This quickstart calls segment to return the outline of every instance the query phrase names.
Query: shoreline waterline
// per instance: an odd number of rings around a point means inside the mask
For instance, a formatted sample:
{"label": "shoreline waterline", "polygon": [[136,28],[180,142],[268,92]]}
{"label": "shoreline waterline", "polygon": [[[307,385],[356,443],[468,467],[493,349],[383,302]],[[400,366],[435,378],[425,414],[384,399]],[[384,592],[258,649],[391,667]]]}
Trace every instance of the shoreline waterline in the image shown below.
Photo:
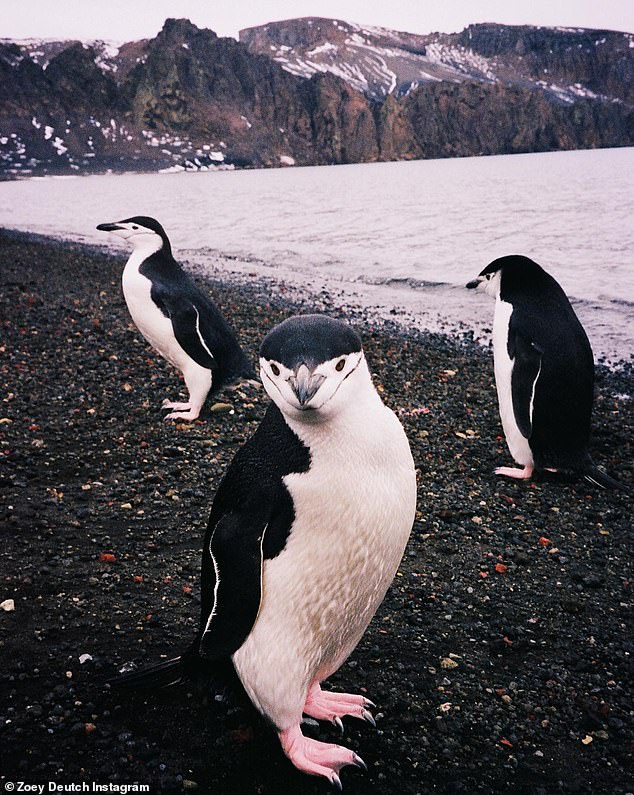
{"label": "shoreline waterline", "polygon": [[[213,250],[200,252],[185,251],[182,257],[175,251],[176,257],[191,274],[206,282],[220,281],[252,289],[259,295],[278,295],[282,301],[346,312],[373,322],[393,324],[405,334],[440,334],[459,341],[469,341],[486,348],[490,346],[494,306],[490,298],[453,285],[439,297],[436,285],[422,285],[420,290],[414,291],[400,284],[372,283],[325,278],[321,275],[300,273],[254,258],[248,259]],[[587,332],[594,351],[595,363],[617,369],[634,363],[634,327],[630,336],[620,328],[607,331],[606,309],[572,299],[572,304]],[[123,261],[127,258],[127,252],[119,243],[104,239],[103,243],[81,241],[61,236],[0,227],[0,232],[18,240],[69,247]],[[587,320],[593,315],[598,316],[603,330],[602,345],[598,349]],[[458,309],[466,301],[471,303],[471,313],[466,320],[457,319]],[[457,306],[447,314],[447,295]],[[442,310],[437,307],[441,297],[444,301]]]}
{"label": "shoreline waterline", "polygon": [[634,271],[630,265],[634,241],[634,209],[629,176],[634,166],[634,147],[487,157],[291,169],[171,175],[133,174],[88,177],[80,180],[28,180],[0,185],[0,227],[14,228],[109,247],[108,237],[94,228],[101,223],[141,214],[156,217],[167,231],[178,259],[198,269],[230,268],[247,278],[276,279],[301,291],[328,292],[346,302],[370,307],[379,314],[403,319],[405,324],[440,331],[465,328],[485,342],[492,324],[493,308],[487,298],[463,287],[495,257],[519,253],[534,259],[561,284],[586,330],[597,360],[615,362],[634,354]]}

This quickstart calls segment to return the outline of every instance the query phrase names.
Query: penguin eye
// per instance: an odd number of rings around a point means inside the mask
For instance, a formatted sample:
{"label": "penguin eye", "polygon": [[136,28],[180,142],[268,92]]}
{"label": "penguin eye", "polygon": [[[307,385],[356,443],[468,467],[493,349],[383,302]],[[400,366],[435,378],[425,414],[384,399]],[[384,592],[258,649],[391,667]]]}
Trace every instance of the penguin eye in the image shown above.
{"label": "penguin eye", "polygon": [[344,368],[346,360],[344,359],[340,359],[336,365],[335,367],[336,371],[341,372]]}
{"label": "penguin eye", "polygon": [[280,374],[280,370],[278,366],[274,363],[270,363],[270,366],[271,370],[275,376],[279,376]]}
{"label": "penguin eye", "polygon": [[132,229],[134,230],[138,230],[139,227],[136,225],[132,225]]}

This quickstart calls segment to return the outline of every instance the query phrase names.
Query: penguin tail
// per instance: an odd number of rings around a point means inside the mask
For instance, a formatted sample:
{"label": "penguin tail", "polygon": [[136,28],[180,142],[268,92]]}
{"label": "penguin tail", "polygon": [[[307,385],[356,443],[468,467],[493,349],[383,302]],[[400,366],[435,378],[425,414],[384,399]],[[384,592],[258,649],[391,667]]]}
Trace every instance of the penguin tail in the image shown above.
{"label": "penguin tail", "polygon": [[187,683],[192,683],[194,687],[203,691],[218,693],[225,693],[235,699],[242,698],[243,689],[230,657],[212,660],[202,659],[194,648],[195,644],[181,655],[152,665],[137,668],[132,664],[127,664],[120,670],[119,675],[107,680],[106,684],[113,688],[131,690],[160,690]]}
{"label": "penguin tail", "polygon": [[591,464],[583,473],[584,478],[589,482],[604,489],[619,490],[629,493],[630,492],[630,488],[617,480],[611,477],[602,471],[595,465]]}
{"label": "penguin tail", "polygon": [[190,678],[184,656],[179,656],[166,661],[139,669],[126,670],[127,666],[123,668],[119,675],[106,682],[112,687],[130,689],[157,689],[164,688],[179,684]]}

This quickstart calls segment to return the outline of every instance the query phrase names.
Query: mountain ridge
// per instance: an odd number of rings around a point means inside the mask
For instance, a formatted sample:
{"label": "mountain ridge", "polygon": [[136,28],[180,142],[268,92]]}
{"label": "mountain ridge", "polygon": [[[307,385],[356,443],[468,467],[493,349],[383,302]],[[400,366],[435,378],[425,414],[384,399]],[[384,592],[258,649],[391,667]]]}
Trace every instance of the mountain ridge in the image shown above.
{"label": "mountain ridge", "polygon": [[[470,80],[534,86],[553,93],[559,101],[573,101],[581,96],[613,98],[631,101],[634,97],[634,64],[630,51],[634,46],[634,35],[615,31],[524,26],[505,26],[489,23],[470,25],[459,33],[413,34],[316,17],[308,17],[266,24],[241,30],[239,36],[251,52],[267,54],[289,71],[303,77],[322,71],[329,71],[340,76],[372,98],[379,100],[392,92],[402,96],[416,83],[443,80],[455,82]],[[612,94],[599,73],[595,61],[608,70],[615,55],[617,63],[627,64],[619,81],[611,83]],[[574,77],[592,85],[565,85]],[[544,80],[544,73],[559,80],[561,85]],[[564,67],[574,63],[573,71]]]}
{"label": "mountain ridge", "polygon": [[616,32],[503,26],[490,24],[470,26],[459,34],[410,34],[315,18],[306,18],[241,30],[242,41],[221,37],[186,20],[168,19],[156,38],[130,42],[0,41],[0,179],[25,175],[136,171],[163,171],[329,164],[630,145],[634,142],[634,35]]}

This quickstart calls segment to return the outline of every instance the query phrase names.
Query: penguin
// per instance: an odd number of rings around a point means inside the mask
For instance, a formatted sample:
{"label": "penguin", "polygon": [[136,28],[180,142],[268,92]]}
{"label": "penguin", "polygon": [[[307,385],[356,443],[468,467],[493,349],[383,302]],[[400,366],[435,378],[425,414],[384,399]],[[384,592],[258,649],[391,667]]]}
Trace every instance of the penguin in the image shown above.
{"label": "penguin", "polygon": [[127,241],[133,249],[122,274],[123,293],[133,321],[151,346],[183,374],[189,397],[187,402],[164,401],[161,408],[172,410],[164,419],[193,420],[198,417],[208,395],[241,378],[254,378],[255,374],[232,329],[213,302],[199,291],[189,276],[173,257],[170,242],[161,224],[151,217],[136,216],[114,223],[104,223],[97,226],[98,230],[108,232]]}
{"label": "penguin", "polygon": [[201,616],[198,634],[186,654],[155,666],[116,677],[112,684],[128,687],[170,685],[187,678],[189,671],[230,662],[251,702],[277,731],[284,753],[300,771],[323,777],[341,789],[339,771],[346,765],[366,766],[354,751],[306,737],[300,729],[303,714],[341,726],[346,715],[374,724],[370,701],[363,695],[339,693],[321,687],[352,653],[379,606],[399,566],[412,527],[416,506],[416,475],[408,441],[398,418],[382,401],[373,383],[358,334],[344,322],[321,315],[293,316],[274,328],[265,338],[260,349],[260,375],[271,402],[258,429],[234,457],[216,493],[204,541],[201,574]]}
{"label": "penguin", "polygon": [[498,467],[495,474],[518,479],[529,479],[536,469],[582,475],[589,481],[606,488],[625,488],[596,467],[588,451],[594,386],[594,360],[589,340],[566,295],[556,280],[534,261],[525,256],[512,255],[495,259],[465,287],[484,291],[496,299],[493,329],[494,369],[501,421],[510,454],[522,468]]}

